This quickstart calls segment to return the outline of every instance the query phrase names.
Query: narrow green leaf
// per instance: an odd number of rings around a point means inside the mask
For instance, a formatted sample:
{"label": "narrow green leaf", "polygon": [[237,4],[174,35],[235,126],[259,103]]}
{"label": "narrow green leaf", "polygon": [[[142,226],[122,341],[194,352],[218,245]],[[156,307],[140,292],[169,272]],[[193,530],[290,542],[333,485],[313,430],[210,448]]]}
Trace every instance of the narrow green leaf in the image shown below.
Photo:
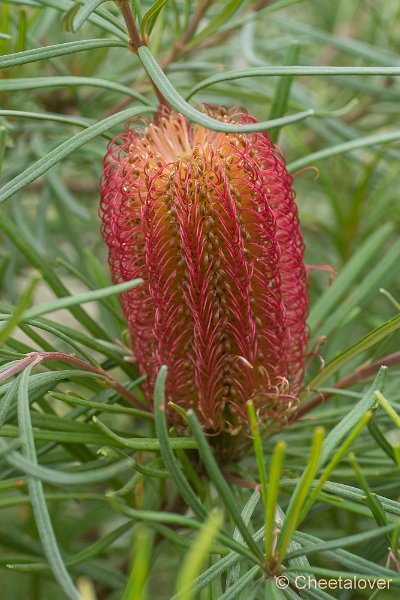
{"label": "narrow green leaf", "polygon": [[[343,499],[362,504],[364,504],[365,497],[365,493],[359,489],[346,484],[342,484],[337,482],[325,482],[323,489],[327,494],[323,496],[321,496],[321,500],[326,500],[328,494],[334,497]],[[380,495],[377,496],[386,513],[396,516],[400,516],[400,503]],[[291,489],[296,486],[299,480],[297,477],[292,479],[283,479],[281,482],[282,489]],[[312,485],[317,485],[319,480],[315,480]],[[343,506],[341,502],[339,506]],[[363,510],[362,514],[366,514]]]}
{"label": "narrow green leaf", "polygon": [[53,312],[74,306],[93,302],[99,300],[134,289],[142,284],[144,280],[138,279],[115,285],[108,286],[97,290],[93,290],[61,298],[52,302],[36,306],[28,310],[22,315],[21,320],[32,319],[48,313]]}
{"label": "narrow green leaf", "polygon": [[[203,589],[210,585],[210,584],[215,578],[219,577],[226,571],[240,561],[242,557],[235,552],[232,552],[215,563],[198,576],[193,586],[195,592],[198,593]],[[262,527],[253,535],[253,539],[258,542],[263,538],[264,528]],[[178,596],[175,594],[171,600],[179,600]]]}
{"label": "narrow green leaf", "polygon": [[[103,30],[116,36],[126,44],[128,42],[124,25],[122,24],[120,20],[109,11],[98,7],[97,11],[89,15],[88,20],[99,27]],[[58,11],[64,13],[70,8],[74,6],[74,0],[40,0],[41,5],[53,8]],[[78,0],[80,4],[81,0]]]}
{"label": "narrow green leaf", "polygon": [[25,9],[20,9],[18,17],[19,17],[18,30],[18,36],[15,47],[16,52],[24,51],[26,46],[27,24],[27,14]]}
{"label": "narrow green leaf", "polygon": [[203,524],[197,537],[192,544],[185,558],[181,568],[178,574],[177,585],[177,596],[182,600],[194,600],[195,596],[193,585],[196,579],[207,559],[210,550],[219,530],[223,527],[223,513],[218,510],[214,510],[209,515]]}
{"label": "narrow green leaf", "polygon": [[176,90],[164,73],[156,61],[147,47],[143,46],[138,49],[138,54],[146,71],[153,82],[172,108],[181,113],[189,119],[204,126],[205,127],[217,131],[231,133],[242,133],[267,130],[297,122],[314,115],[316,112],[310,109],[299,113],[271,121],[265,121],[249,124],[232,124],[223,122],[213,118],[191,107]]}
{"label": "narrow green leaf", "polygon": [[[41,441],[64,444],[85,444],[101,446],[109,445],[114,445],[121,448],[129,448],[133,450],[144,451],[160,451],[159,441],[155,438],[129,438],[129,445],[115,441],[111,444],[110,438],[99,432],[87,433],[79,433],[72,431],[59,431],[44,429],[34,429],[33,434],[36,441]],[[9,425],[4,425],[2,431],[3,438],[11,438],[13,439],[18,437],[18,430],[15,426]],[[179,446],[194,448],[191,439],[183,438]],[[27,467],[29,469],[30,465],[23,464],[22,471]]]}
{"label": "narrow green leaf", "polygon": [[301,514],[300,520],[303,520],[311,508],[323,487],[324,483],[328,480],[331,474],[335,468],[344,457],[351,446],[371,419],[372,415],[372,411],[367,411],[358,422],[354,423],[353,427],[349,432],[344,441],[339,445],[339,439],[337,446],[339,446],[320,477],[318,484],[312,491],[304,503]]}
{"label": "narrow green leaf", "polygon": [[100,5],[107,0],[87,0],[80,8],[78,4],[78,9],[75,13],[72,18],[71,25],[71,32],[76,33],[80,28],[87,20],[90,16]]}
{"label": "narrow green leaf", "polygon": [[225,71],[212,76],[202,81],[192,88],[186,98],[188,100],[199,91],[211,85],[227,81],[245,78],[254,77],[288,76],[292,78],[302,76],[371,76],[400,76],[400,67],[396,66],[390,67],[353,67],[317,66],[302,66],[292,65],[290,66],[279,66],[257,67],[246,69],[231,71]]}
{"label": "narrow green leaf", "polygon": [[[113,508],[124,515],[139,522],[150,522],[172,524],[188,529],[200,530],[202,526],[202,522],[177,514],[158,511],[140,510],[131,508],[118,497],[118,493],[109,493],[108,498]],[[221,531],[217,534],[219,541],[235,552],[236,556],[251,558],[252,556],[247,547],[239,543]]]}
{"label": "narrow green leaf", "polygon": [[[245,524],[249,525],[251,518],[258,503],[260,499],[260,493],[256,490],[250,497],[248,501],[244,507],[241,513],[242,518]],[[227,574],[226,583],[226,589],[230,588],[239,579],[240,575],[240,565],[237,561],[229,570]],[[240,542],[243,542],[243,537],[236,526],[233,536],[234,539]]]}
{"label": "narrow green leaf", "polygon": [[391,405],[383,395],[380,390],[376,390],[378,391],[375,391],[375,396],[379,404],[385,411],[392,420],[395,425],[399,428],[400,428],[400,418],[396,411],[395,411]]}
{"label": "narrow green leaf", "polygon": [[235,583],[220,596],[219,600],[235,600],[240,596],[238,596],[243,590],[248,589],[249,584],[251,583],[254,578],[256,574],[261,572],[260,566],[256,565],[247,570]]}
{"label": "narrow green leaf", "polygon": [[328,317],[319,330],[322,335],[329,336],[337,328],[344,323],[351,311],[363,305],[370,297],[372,291],[378,292],[378,286],[384,276],[395,268],[395,265],[399,263],[400,257],[400,240],[391,244],[390,252],[384,254],[381,260],[372,268],[369,271],[363,279],[347,297],[341,301]]}
{"label": "narrow green leaf", "polygon": [[285,451],[286,449],[286,442],[280,441],[275,444],[272,456],[269,474],[269,478],[268,491],[265,502],[265,530],[264,539],[265,557],[266,561],[271,561],[274,553],[274,537],[277,505],[279,494],[279,490]]}
{"label": "narrow green leaf", "polygon": [[320,42],[328,47],[333,47],[349,53],[358,58],[366,59],[385,66],[388,65],[398,67],[398,55],[382,48],[351,37],[340,35],[335,35],[329,32],[325,32],[294,19],[288,19],[282,20],[275,17],[271,17],[271,24],[281,27],[287,32],[296,35],[303,35],[309,44],[311,40]]}
{"label": "narrow green leaf", "polygon": [[[272,119],[283,117],[288,105],[290,95],[291,85],[293,80],[293,76],[281,76],[275,90],[274,98],[270,109],[269,118]],[[296,41],[289,48],[287,52],[285,64],[288,65],[295,65],[298,61],[300,46]],[[278,140],[280,132],[278,128],[271,131],[271,140],[276,144]]]}
{"label": "narrow green leaf", "polygon": [[326,438],[322,449],[320,467],[324,465],[335,452],[335,451],[345,438],[350,435],[352,431],[364,416],[367,411],[369,411],[376,402],[375,395],[375,390],[382,390],[383,388],[387,373],[387,367],[382,367],[376,376],[371,386],[361,400],[353,408],[330,432]]}
{"label": "narrow green leaf", "polygon": [[[35,479],[58,485],[81,485],[105,481],[121,473],[125,472],[131,468],[131,462],[129,459],[85,472],[80,473],[68,472],[49,468],[38,465],[35,460],[25,458],[18,451],[10,451],[5,456],[5,460],[15,468]],[[0,448],[5,450],[9,446],[0,438]],[[32,441],[34,440],[33,432],[31,433]]]}
{"label": "narrow green leaf", "polygon": [[21,445],[21,441],[18,439],[14,439],[10,444],[6,446],[2,446],[0,449],[0,457],[4,457],[7,454],[13,451],[18,449]]}
{"label": "narrow green leaf", "polygon": [[[74,349],[83,360],[97,368],[101,368],[101,366],[95,359],[92,353],[87,352],[74,342],[74,340],[64,334],[55,327],[53,327],[41,321],[33,320],[27,320],[25,325],[20,325],[21,329],[22,330],[33,339],[31,326],[38,329],[42,329],[42,330],[52,334],[57,338],[63,341]],[[0,322],[9,320],[9,316],[6,314],[0,314]],[[25,354],[20,354],[18,358],[24,358]],[[54,346],[48,351],[55,351]],[[102,350],[98,346],[96,350]],[[8,314],[12,314],[11,310]],[[103,352],[104,355],[108,354]]]}
{"label": "narrow green leaf", "polygon": [[[93,421],[99,429],[112,439],[119,445],[125,448],[141,450],[160,450],[162,447],[161,439],[159,434],[157,431],[158,439],[146,438],[127,438],[117,435],[104,424],[95,417],[93,417]],[[195,449],[197,446],[196,442],[190,438],[184,437],[177,438],[169,438],[169,446],[172,453],[172,449]],[[166,462],[168,468],[170,467]]]}
{"label": "narrow green leaf", "polygon": [[0,202],[5,200],[30,183],[35,180],[74,151],[109,129],[135,116],[148,112],[152,112],[154,109],[150,107],[137,107],[130,109],[124,110],[88,127],[85,131],[80,132],[64,142],[52,150],[46,155],[31,165],[19,175],[5,185],[0,190]]}
{"label": "narrow green leaf", "polygon": [[[372,562],[362,557],[353,554],[341,548],[337,548],[333,550],[328,549],[330,544],[334,544],[334,540],[327,542],[309,534],[297,531],[294,535],[294,539],[299,542],[306,552],[308,547],[319,546],[321,547],[320,551],[323,556],[344,566],[348,569],[352,569],[359,572],[366,574],[367,576],[372,573],[386,577],[390,577],[397,574],[396,573],[387,568]],[[321,548],[327,544],[326,550]]]}
{"label": "narrow green leaf", "polygon": [[339,303],[340,299],[346,294],[357,277],[370,263],[371,259],[375,257],[386,241],[393,230],[392,224],[386,224],[372,233],[359,247],[336,277],[332,286],[326,289],[324,293],[320,296],[311,308],[308,322],[313,333],[317,328]]}
{"label": "narrow green leaf", "polygon": [[[362,573],[353,572],[349,572],[345,570],[337,570],[318,567],[312,566],[314,567],[303,567],[303,572],[308,573],[312,572],[323,576],[327,578],[331,578],[338,579],[339,577],[346,578],[353,578],[365,580],[365,575]],[[400,583],[400,577],[386,578],[373,575],[369,575],[368,578],[371,581],[375,581],[379,579],[385,579],[393,583],[398,584]],[[286,567],[284,571],[288,573],[299,568],[297,567]]]}
{"label": "narrow green leaf", "polygon": [[[19,379],[18,376],[8,389],[2,398],[0,406],[0,433],[5,423],[9,410],[12,404],[15,400],[19,385]],[[4,445],[1,449],[6,452],[9,450]]]}
{"label": "narrow green leaf", "polygon": [[36,120],[47,121],[82,127],[86,128],[90,126],[93,122],[87,120],[75,117],[71,117],[66,115],[62,115],[50,113],[40,113],[24,111],[10,110],[0,110],[0,116],[6,117],[25,118]]}
{"label": "narrow green leaf", "polygon": [[109,39],[91,39],[85,40],[75,41],[32,49],[0,57],[0,69],[3,69],[39,61],[84,51],[101,48],[122,47],[126,45],[121,41]]}
{"label": "narrow green leaf", "polygon": [[243,0],[228,0],[228,2],[225,2],[225,6],[211,19],[205,28],[192,38],[188,47],[192,47],[199,44],[215,33],[219,27],[229,20],[235,12],[236,12],[243,2]]}
{"label": "narrow green leaf", "polygon": [[[28,478],[28,484],[29,492],[36,523],[44,551],[53,573],[61,588],[70,600],[80,600],[80,597],[66,568],[54,534],[43,490],[42,484],[37,478]],[[28,388],[28,380],[32,366],[31,364],[22,374],[18,394],[18,417],[21,434],[22,443],[26,457],[31,464],[37,466],[37,460],[29,409]]]}
{"label": "narrow green leaf", "polygon": [[156,0],[149,10],[144,14],[141,24],[141,30],[142,38],[144,39],[149,36],[154,26],[157,17],[164,6],[168,0]]}
{"label": "narrow green leaf", "polygon": [[294,172],[307,166],[315,163],[326,158],[343,154],[362,148],[370,148],[379,145],[397,141],[400,140],[400,131],[387,132],[389,133],[378,134],[362,137],[346,142],[341,143],[310,154],[287,165],[289,172]]}
{"label": "narrow green leaf", "polygon": [[154,411],[156,431],[160,446],[161,455],[167,468],[171,475],[182,497],[187,504],[201,520],[206,518],[207,512],[183,474],[179,464],[172,450],[174,441],[174,438],[169,438],[165,410],[165,383],[167,375],[167,369],[164,365],[160,370],[156,380],[154,395]]}
{"label": "narrow green leaf", "polygon": [[[69,567],[73,567],[81,564],[87,562],[106,550],[108,550],[113,543],[132,528],[132,523],[128,522],[103,536],[101,538],[70,557],[65,559],[65,565]],[[12,570],[23,571],[47,571],[49,567],[48,563],[37,562],[28,564],[20,563],[16,563],[12,565]],[[53,499],[57,495],[51,494],[46,494],[46,501]],[[68,496],[59,493],[59,499],[68,499]],[[97,500],[96,495],[92,498]]]}
{"label": "narrow green leaf", "polygon": [[396,460],[395,454],[391,445],[387,440],[376,423],[374,418],[368,424],[368,428],[370,433],[378,445],[385,453],[396,465],[400,466]]}
{"label": "narrow green leaf", "polygon": [[349,536],[311,545],[304,546],[300,549],[291,552],[287,554],[286,559],[288,560],[297,556],[324,553],[330,550],[343,548],[364,543],[381,535],[394,531],[398,526],[395,524],[390,524],[379,528],[372,530]]}
{"label": "narrow green leaf", "polygon": [[253,400],[249,400],[247,403],[247,409],[249,417],[250,426],[253,439],[253,445],[256,458],[257,466],[260,479],[261,488],[264,506],[267,500],[267,478],[263,450],[262,441],[258,425],[256,413]]}
{"label": "narrow green leaf", "polygon": [[61,77],[53,76],[41,77],[6,79],[0,80],[0,90],[1,92],[43,89],[54,87],[76,87],[80,88],[85,86],[106,89],[134,98],[145,104],[150,105],[149,101],[143,96],[131,88],[112,81],[93,77],[63,76]]}
{"label": "narrow green leaf", "polygon": [[314,432],[311,454],[309,462],[302,478],[294,491],[289,503],[286,514],[278,540],[277,547],[277,553],[280,564],[284,559],[294,532],[297,527],[301,511],[305,501],[309,493],[321,461],[321,454],[324,435],[324,429],[318,426]]}
{"label": "narrow green leaf", "polygon": [[[85,346],[110,358],[122,368],[127,365],[123,358],[126,354],[121,347],[104,339],[98,339],[98,337],[107,337],[107,332],[103,331],[87,314],[79,305],[75,307],[70,307],[70,311],[80,323],[84,325],[92,333],[91,337],[80,331],[46,318],[40,318],[36,320],[27,320],[26,323],[33,327],[39,328],[49,332],[72,346],[76,351],[81,353],[83,357],[88,363],[98,365],[93,357],[93,353],[87,353],[80,348],[76,342]],[[57,295],[62,296],[68,295],[68,290],[64,288],[60,280],[51,278],[47,278],[49,266],[43,258],[43,275]],[[6,320],[13,311],[9,306],[0,303],[0,310],[5,314],[0,316],[0,320]],[[141,381],[134,380],[132,384],[138,385]],[[60,284],[59,288],[56,283]]]}
{"label": "narrow green leaf", "polygon": [[135,529],[133,552],[133,563],[126,587],[121,600],[146,600],[148,597],[147,589],[148,577],[151,567],[150,560],[151,562],[152,537],[153,538],[151,531],[144,524],[139,524]]}
{"label": "narrow green leaf", "polygon": [[82,406],[102,412],[107,412],[120,414],[124,414],[145,419],[153,420],[154,418],[152,413],[134,408],[118,405],[112,405],[93,401],[71,395],[55,392],[49,392],[49,396],[50,396],[74,406]]}
{"label": "narrow green leaf", "polygon": [[[158,479],[170,479],[171,477],[170,473],[167,471],[159,469],[155,469],[139,463],[131,457],[129,457],[131,461],[132,466],[140,473],[146,477],[150,477]],[[127,456],[126,452],[118,451],[114,450],[116,449],[111,449],[112,451],[122,455],[123,456]],[[100,453],[100,451],[97,452]]]}
{"label": "narrow green leaf", "polygon": [[71,7],[63,16],[62,23],[62,27],[64,31],[69,32],[73,32],[72,21],[76,14],[79,10],[81,5],[81,0],[78,0],[77,4],[71,6]]}
{"label": "narrow green leaf", "polygon": [[10,317],[8,321],[0,328],[0,344],[4,343],[18,325],[26,309],[31,303],[33,296],[35,290],[40,280],[40,277],[34,276],[28,285],[23,293],[19,302],[15,309],[14,313]]}
{"label": "narrow green leaf", "polygon": [[203,463],[221,498],[227,509],[249,548],[259,560],[262,556],[261,553],[254,541],[247,527],[242,518],[232,491],[221,472],[215,459],[212,451],[205,437],[194,411],[190,410],[186,413],[188,422],[192,430],[194,438],[197,443],[199,453]]}
{"label": "narrow green leaf", "polygon": [[[354,453],[349,453],[349,460],[356,475],[356,478],[360,486],[364,491],[366,495],[365,498],[365,502],[369,507],[376,522],[379,527],[384,527],[388,525],[388,520],[381,504],[376,495],[371,490],[368,484],[368,482],[358,462]],[[386,533],[384,538],[388,547],[390,547],[391,541],[390,536]],[[398,523],[396,527],[400,527]]]}
{"label": "narrow green leaf", "polygon": [[[374,329],[366,336],[338,356],[326,365],[322,372],[317,375],[307,384],[307,388],[313,390],[317,389],[334,374],[338,372],[340,368],[364,352],[378,343],[383,339],[395,331],[400,328],[400,314],[393,318],[381,326]],[[301,397],[302,400],[309,396],[310,392],[306,391]]]}

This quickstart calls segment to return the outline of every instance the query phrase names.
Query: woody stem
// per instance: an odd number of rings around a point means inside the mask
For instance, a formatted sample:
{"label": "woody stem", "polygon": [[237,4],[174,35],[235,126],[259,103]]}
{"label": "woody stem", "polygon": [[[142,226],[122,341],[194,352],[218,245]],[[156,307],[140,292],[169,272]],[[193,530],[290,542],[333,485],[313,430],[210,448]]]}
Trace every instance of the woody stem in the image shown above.
{"label": "woody stem", "polygon": [[139,47],[145,45],[139,34],[132,11],[131,7],[130,0],[115,0],[120,9],[126,25],[128,31],[129,37],[129,43],[132,50],[136,53]]}
{"label": "woody stem", "polygon": [[[117,4],[120,9],[126,25],[129,37],[129,46],[131,50],[136,54],[139,48],[146,45],[142,39],[136,26],[135,19],[132,11],[131,4],[130,0],[115,0]],[[153,84],[154,89],[157,96],[161,105],[166,105],[168,104],[166,100],[157,87]]]}

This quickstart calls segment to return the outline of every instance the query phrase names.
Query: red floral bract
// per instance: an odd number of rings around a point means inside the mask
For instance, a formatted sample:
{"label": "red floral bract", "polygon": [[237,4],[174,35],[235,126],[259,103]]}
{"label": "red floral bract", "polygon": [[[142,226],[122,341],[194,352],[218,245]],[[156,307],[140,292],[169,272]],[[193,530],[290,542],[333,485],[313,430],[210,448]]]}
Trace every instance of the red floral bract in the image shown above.
{"label": "red floral bract", "polygon": [[[111,142],[104,163],[101,191],[102,232],[109,249],[109,261],[114,281],[120,282],[143,277],[144,285],[123,295],[122,304],[129,327],[132,347],[141,372],[147,375],[145,387],[150,404],[157,374],[161,365],[168,365],[166,398],[186,409],[193,408],[209,433],[224,431],[235,433],[248,429],[246,402],[252,398],[261,420],[283,422],[294,409],[303,376],[306,341],[307,279],[303,259],[304,250],[290,176],[281,153],[267,135],[218,133],[190,123],[180,114],[163,111],[150,123],[139,121],[131,123],[123,134]],[[244,112],[229,114],[209,108],[212,115],[228,122],[256,122]],[[170,410],[169,421],[180,421],[177,412]]]}

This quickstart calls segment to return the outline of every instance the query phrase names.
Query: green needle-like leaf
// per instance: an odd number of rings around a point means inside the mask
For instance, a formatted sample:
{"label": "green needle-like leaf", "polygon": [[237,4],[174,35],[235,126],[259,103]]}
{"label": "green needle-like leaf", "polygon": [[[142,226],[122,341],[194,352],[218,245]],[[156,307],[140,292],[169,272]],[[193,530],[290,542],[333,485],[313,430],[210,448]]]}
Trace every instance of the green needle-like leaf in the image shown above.
{"label": "green needle-like leaf", "polygon": [[346,142],[341,143],[310,154],[287,165],[289,172],[295,172],[309,165],[312,165],[320,160],[322,160],[334,156],[336,156],[362,148],[369,148],[379,145],[399,141],[400,139],[400,130],[396,130],[386,133],[378,134],[362,137]]}
{"label": "green needle-like leaf", "polygon": [[322,444],[323,444],[324,432],[323,428],[319,427],[314,430],[313,442],[310,459],[304,474],[294,492],[291,498],[277,543],[277,553],[280,564],[284,559],[294,532],[297,526],[302,508],[311,488],[312,483],[320,463]]}
{"label": "green needle-like leaf", "polygon": [[[56,579],[58,580],[61,588],[70,600],[80,600],[80,597],[66,568],[54,534],[49,513],[44,494],[42,484],[38,479],[31,477],[28,481],[29,492],[36,523],[44,550],[50,566]],[[29,409],[28,388],[28,380],[32,366],[30,366],[22,373],[18,393],[18,416],[22,439],[22,443],[25,455],[30,463],[35,466],[37,465],[37,460]]]}
{"label": "green needle-like leaf", "polygon": [[135,528],[134,547],[134,558],[129,578],[124,592],[122,596],[122,600],[145,600],[148,598],[147,589],[147,583],[151,565],[152,532],[146,526],[140,524]]}
{"label": "green needle-like leaf", "polygon": [[203,520],[207,516],[207,512],[196,495],[185,477],[175,456],[172,449],[172,443],[175,439],[169,437],[168,433],[165,409],[165,383],[167,375],[167,367],[162,367],[159,372],[156,382],[154,393],[154,410],[156,430],[160,445],[161,454],[166,466],[172,477],[182,497],[198,517]]}
{"label": "green needle-like leaf", "polygon": [[373,258],[381,249],[393,230],[392,224],[386,224],[376,231],[372,233],[351,257],[347,264],[344,266],[335,278],[333,285],[328,288],[316,301],[311,308],[308,321],[310,327],[313,332],[319,327],[326,317],[339,305],[341,299],[348,291],[358,276],[370,263]]}
{"label": "green needle-like leaf", "polygon": [[375,396],[379,404],[385,411],[392,420],[397,427],[400,428],[400,418],[396,411],[395,411],[391,405],[383,395],[380,390],[376,390],[375,392]]}
{"label": "green needle-like leaf", "polygon": [[115,126],[126,121],[130,118],[148,112],[152,112],[154,109],[150,107],[138,107],[122,111],[88,127],[86,130],[75,135],[70,139],[64,142],[28,168],[0,189],[0,202],[5,200],[30,183],[35,180],[74,151],[101,134]]}
{"label": "green needle-like leaf", "polygon": [[284,458],[284,454],[286,449],[286,442],[280,441],[275,446],[272,456],[269,474],[268,492],[265,501],[265,533],[264,537],[265,557],[267,562],[271,561],[274,553],[274,535],[276,528],[276,515],[280,484]]}
{"label": "green needle-like leaf", "polygon": [[187,419],[197,443],[200,456],[209,475],[218,491],[220,496],[242,536],[250,549],[259,560],[262,556],[241,516],[236,500],[231,489],[222,474],[213,455],[213,453],[206,439],[196,416],[192,410],[187,411]]}
{"label": "green needle-like leaf", "polygon": [[146,39],[145,38],[150,35],[156,21],[157,17],[164,6],[168,0],[156,0],[148,11],[144,14],[141,24],[141,30],[142,38]]}
{"label": "green needle-like leaf", "polygon": [[72,19],[71,28],[72,32],[76,33],[80,28],[87,20],[92,13],[96,11],[96,9],[106,0],[88,0],[77,10]]}
{"label": "green needle-like leaf", "polygon": [[91,87],[110,90],[134,98],[144,104],[150,105],[149,101],[143,96],[131,88],[112,81],[93,77],[63,76],[64,77],[50,76],[48,77],[16,78],[17,79],[8,78],[0,81],[0,91],[2,92],[45,89],[55,87],[79,88],[86,87]]}
{"label": "green needle-like leaf", "polygon": [[20,320],[33,319],[46,314],[74,306],[88,303],[103,299],[117,294],[121,294],[129,290],[134,289],[142,284],[144,280],[138,279],[110,286],[104,288],[70,296],[53,301],[53,302],[34,307],[24,312]]}
{"label": "green needle-like leaf", "polygon": [[55,45],[32,49],[0,57],[0,69],[4,69],[21,65],[49,59],[74,53],[101,48],[120,47],[124,46],[123,42],[115,40],[99,39],[75,41]]}
{"label": "green needle-like leaf", "polygon": [[346,67],[324,66],[302,66],[292,65],[290,66],[278,66],[258,67],[234,71],[227,71],[210,77],[204,80],[191,89],[187,97],[188,100],[199,91],[211,85],[227,81],[253,77],[287,76],[292,78],[302,76],[369,76],[373,75],[400,76],[400,67],[396,66],[392,67]]}
{"label": "green needle-like leaf", "polygon": [[310,116],[314,115],[314,110],[307,110],[294,115],[270,121],[265,121],[249,124],[232,124],[217,120],[191,107],[175,89],[158,64],[147,47],[143,46],[138,49],[139,56],[149,76],[171,107],[193,121],[202,125],[207,128],[217,131],[229,133],[245,133],[266,130],[284,126],[305,119]]}
{"label": "green needle-like leaf", "polygon": [[20,301],[15,310],[8,321],[0,328],[0,344],[5,342],[10,335],[18,324],[22,318],[25,311],[27,307],[31,303],[34,292],[36,287],[40,280],[41,277],[35,276],[28,285],[25,291],[22,296]]}
{"label": "green needle-like leaf", "polygon": [[200,572],[207,559],[210,550],[219,530],[221,529],[223,522],[223,514],[220,510],[211,512],[203,524],[195,540],[185,558],[184,562],[178,575],[177,590],[177,596],[182,600],[194,600],[195,596],[193,588],[193,583]]}

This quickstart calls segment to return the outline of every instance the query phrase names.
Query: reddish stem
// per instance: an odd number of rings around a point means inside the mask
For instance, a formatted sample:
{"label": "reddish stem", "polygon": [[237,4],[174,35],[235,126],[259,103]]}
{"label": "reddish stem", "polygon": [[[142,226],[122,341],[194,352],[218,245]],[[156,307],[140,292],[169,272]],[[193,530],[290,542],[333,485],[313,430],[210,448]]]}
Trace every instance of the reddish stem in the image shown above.
{"label": "reddish stem", "polygon": [[144,43],[140,36],[137,28],[135,22],[130,3],[130,0],[116,0],[122,14],[128,30],[130,46],[135,53],[137,52],[138,48],[144,45]]}
{"label": "reddish stem", "polygon": [[[400,352],[397,352],[374,362],[360,367],[355,372],[341,380],[333,386],[336,389],[345,389],[356,383],[365,379],[373,375],[383,366],[391,366],[400,363]],[[328,392],[326,393],[320,393],[314,398],[307,403],[300,407],[290,421],[292,423],[297,421],[304,415],[325,402],[325,400],[334,395],[334,392]]]}
{"label": "reddish stem", "polygon": [[[129,36],[129,45],[131,49],[134,53],[137,53],[139,47],[146,45],[140,36],[135,21],[131,5],[130,0],[116,0],[118,6],[119,6],[127,28]],[[152,85],[161,105],[167,105],[167,102],[162,94],[153,81],[151,81]]]}
{"label": "reddish stem", "polygon": [[117,381],[110,376],[107,372],[85,362],[80,359],[61,352],[38,352],[29,353],[25,358],[20,360],[17,364],[0,374],[0,382],[5,380],[20,372],[30,365],[34,365],[48,361],[57,361],[70,363],[84,370],[98,375],[105,378],[111,387],[117,391],[135,407],[142,410],[149,410],[145,407],[136,399],[136,397]]}
{"label": "reddish stem", "polygon": [[255,491],[261,491],[261,487],[259,483],[241,478],[232,474],[227,471],[223,469],[222,472],[226,480],[234,485]]}

